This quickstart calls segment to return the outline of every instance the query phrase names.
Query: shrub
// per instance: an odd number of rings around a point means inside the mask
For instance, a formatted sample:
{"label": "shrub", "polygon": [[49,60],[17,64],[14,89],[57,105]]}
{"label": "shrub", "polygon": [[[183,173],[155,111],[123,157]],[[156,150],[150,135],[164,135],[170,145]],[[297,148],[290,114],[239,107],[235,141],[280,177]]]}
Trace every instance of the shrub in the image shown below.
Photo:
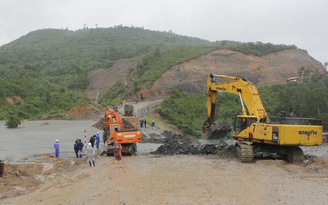
{"label": "shrub", "polygon": [[21,119],[18,117],[14,115],[10,115],[8,119],[7,119],[5,124],[7,127],[8,128],[17,128],[21,123]]}

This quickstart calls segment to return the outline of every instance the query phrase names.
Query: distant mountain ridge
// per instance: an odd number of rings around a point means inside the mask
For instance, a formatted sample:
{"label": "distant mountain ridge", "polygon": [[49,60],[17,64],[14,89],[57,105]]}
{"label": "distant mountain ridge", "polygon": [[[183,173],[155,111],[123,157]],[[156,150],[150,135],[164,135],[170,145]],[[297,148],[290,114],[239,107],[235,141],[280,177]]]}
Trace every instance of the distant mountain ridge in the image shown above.
{"label": "distant mountain ridge", "polygon": [[83,29],[74,31],[59,29],[46,29],[33,31],[7,44],[0,47],[0,64],[33,63],[36,61],[46,63],[50,61],[68,60],[76,55],[80,55],[94,61],[101,59],[109,61],[136,57],[147,53],[160,47],[162,51],[173,47],[177,47],[189,45],[210,45],[209,41],[204,40],[197,38],[182,36],[167,32],[160,32],[148,30],[141,28],[135,28],[120,26],[109,28]]}

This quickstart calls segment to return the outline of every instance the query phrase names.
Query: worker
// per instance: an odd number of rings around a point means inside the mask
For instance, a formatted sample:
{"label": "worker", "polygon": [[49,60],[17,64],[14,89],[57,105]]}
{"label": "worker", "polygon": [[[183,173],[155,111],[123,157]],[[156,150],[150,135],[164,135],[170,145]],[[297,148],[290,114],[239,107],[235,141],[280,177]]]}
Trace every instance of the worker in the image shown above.
{"label": "worker", "polygon": [[58,158],[59,158],[59,145],[60,147],[59,141],[57,138],[55,144],[54,142],[55,153],[55,157]]}
{"label": "worker", "polygon": [[116,163],[121,163],[122,159],[122,148],[121,144],[117,143],[115,143],[113,150],[114,155],[115,159],[115,163],[118,164]]}
{"label": "worker", "polygon": [[79,139],[78,144],[78,157],[81,158],[82,158],[83,154],[83,149],[84,145],[81,139]]}
{"label": "worker", "polygon": [[94,147],[95,139],[96,141],[96,136],[94,135],[90,137],[89,142],[91,143],[92,147]]}
{"label": "worker", "polygon": [[152,120],[151,127],[154,127],[155,126],[155,122],[153,121]]}
{"label": "worker", "polygon": [[100,140],[100,136],[99,132],[97,132],[96,137],[96,148],[99,149]]}
{"label": "worker", "polygon": [[74,150],[77,158],[78,158],[78,140],[75,140],[74,146]]}
{"label": "worker", "polygon": [[140,123],[140,127],[143,127],[144,119],[142,118],[140,118],[139,123]]}
{"label": "worker", "polygon": [[88,162],[91,168],[92,165],[95,166],[95,153],[94,149],[91,144],[92,143],[88,143],[88,145],[86,149],[86,153],[88,161]]}
{"label": "worker", "polygon": [[146,123],[147,125],[146,119],[143,120],[144,126],[146,129]]}

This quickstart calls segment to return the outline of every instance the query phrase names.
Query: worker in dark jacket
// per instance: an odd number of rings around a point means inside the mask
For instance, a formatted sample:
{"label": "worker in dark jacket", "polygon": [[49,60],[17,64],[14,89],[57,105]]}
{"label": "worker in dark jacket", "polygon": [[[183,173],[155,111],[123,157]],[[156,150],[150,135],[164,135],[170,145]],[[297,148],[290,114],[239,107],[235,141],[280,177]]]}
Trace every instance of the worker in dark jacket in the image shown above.
{"label": "worker in dark jacket", "polygon": [[75,140],[74,146],[74,150],[77,158],[78,158],[78,140]]}
{"label": "worker in dark jacket", "polygon": [[90,137],[89,141],[91,144],[92,148],[94,148],[94,144],[96,139],[96,136],[94,135]]}
{"label": "worker in dark jacket", "polygon": [[79,139],[78,144],[78,157],[81,158],[82,158],[83,154],[83,149],[84,145],[81,139]]}

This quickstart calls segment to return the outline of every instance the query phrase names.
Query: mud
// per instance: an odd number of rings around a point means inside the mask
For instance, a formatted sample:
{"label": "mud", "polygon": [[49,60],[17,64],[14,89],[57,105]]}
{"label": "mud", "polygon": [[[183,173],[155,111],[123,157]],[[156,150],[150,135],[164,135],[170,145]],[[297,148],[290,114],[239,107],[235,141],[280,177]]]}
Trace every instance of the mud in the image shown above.
{"label": "mud", "polygon": [[82,158],[78,159],[74,158],[63,158],[55,159],[52,155],[48,154],[41,154],[34,157],[21,162],[5,163],[5,169],[4,174],[2,178],[0,178],[0,200],[2,199],[14,197],[26,194],[34,191],[47,181],[52,179],[57,176],[64,171],[67,173],[72,171],[76,169],[78,165],[86,163],[86,159]]}
{"label": "mud", "polygon": [[[326,204],[327,200],[328,176],[328,158],[315,158],[310,162],[303,165],[288,164],[280,160],[260,160],[254,163],[243,164],[233,159],[221,159],[214,155],[172,155],[168,156],[158,155],[140,154],[136,156],[124,157],[122,164],[115,164],[113,158],[104,156],[96,158],[96,167],[89,167],[84,158],[77,162],[73,157],[59,159],[55,159],[48,156],[40,156],[40,164],[13,165],[6,177],[0,180],[0,204],[11,205],[65,204],[69,205],[84,204],[123,204],[127,205],[178,204],[207,204],[242,205],[271,205]],[[45,163],[50,163],[54,166],[44,166]]]}

